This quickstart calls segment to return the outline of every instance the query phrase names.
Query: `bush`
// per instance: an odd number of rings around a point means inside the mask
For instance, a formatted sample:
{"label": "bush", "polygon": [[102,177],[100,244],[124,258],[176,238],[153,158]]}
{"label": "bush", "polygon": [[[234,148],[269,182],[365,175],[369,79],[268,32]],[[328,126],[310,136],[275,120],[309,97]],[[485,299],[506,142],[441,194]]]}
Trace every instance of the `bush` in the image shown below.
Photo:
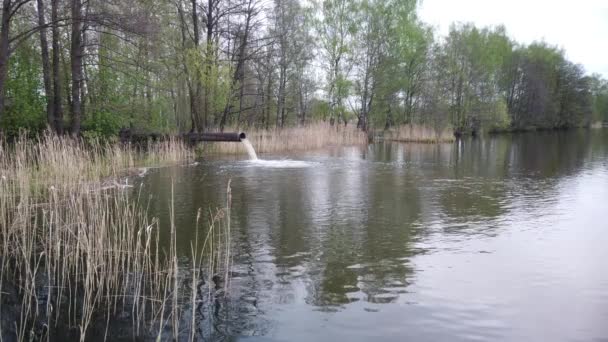
{"label": "bush", "polygon": [[95,112],[85,118],[83,126],[83,135],[91,137],[95,136],[98,137],[104,137],[115,136],[125,124],[124,120],[120,116],[105,110],[102,110]]}
{"label": "bush", "polygon": [[491,107],[487,120],[487,129],[491,132],[499,132],[508,130],[510,128],[511,122],[506,103],[503,98],[494,102]]}

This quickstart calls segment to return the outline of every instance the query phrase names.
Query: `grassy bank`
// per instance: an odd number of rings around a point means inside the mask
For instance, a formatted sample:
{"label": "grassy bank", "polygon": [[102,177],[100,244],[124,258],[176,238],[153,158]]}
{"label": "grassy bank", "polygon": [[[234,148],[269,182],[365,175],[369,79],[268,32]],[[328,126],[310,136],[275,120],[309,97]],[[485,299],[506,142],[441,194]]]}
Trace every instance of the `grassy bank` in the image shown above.
{"label": "grassy bank", "polygon": [[455,141],[455,137],[451,128],[444,128],[436,129],[430,126],[415,124],[410,124],[408,125],[401,125],[384,131],[384,139],[388,141],[425,143],[434,143],[451,142]]}
{"label": "grassy bank", "polygon": [[[226,270],[230,260],[229,219],[230,195],[225,208],[218,210],[204,236],[192,242],[192,264],[187,270],[178,265],[176,249],[176,229],[173,218],[168,226],[164,227],[148,213],[146,200],[139,198],[137,189],[132,189],[117,180],[134,167],[182,162],[192,157],[192,152],[182,144],[172,141],[147,146],[146,153],[126,146],[99,143],[87,144],[75,140],[47,135],[35,140],[20,139],[12,144],[0,143],[0,339],[25,341],[51,339],[57,327],[66,328],[83,342],[93,325],[105,332],[117,316],[126,313],[134,336],[156,336],[160,339],[187,335],[194,339],[194,324],[188,329],[181,314],[183,305],[195,306],[210,293],[199,288],[200,279]],[[169,248],[160,248],[159,233],[162,229],[170,232]],[[182,282],[186,273],[192,279],[186,287]]]}

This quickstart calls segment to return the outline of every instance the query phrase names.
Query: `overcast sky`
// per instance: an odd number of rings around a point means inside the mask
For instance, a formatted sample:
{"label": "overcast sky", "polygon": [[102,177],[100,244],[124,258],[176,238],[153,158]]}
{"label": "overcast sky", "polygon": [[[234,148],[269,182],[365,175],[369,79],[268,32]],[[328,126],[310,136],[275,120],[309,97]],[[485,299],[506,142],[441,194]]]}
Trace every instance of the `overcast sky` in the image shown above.
{"label": "overcast sky", "polygon": [[571,61],[582,64],[589,73],[598,72],[608,79],[608,0],[427,0],[423,0],[419,13],[422,20],[437,28],[440,33],[446,35],[452,22],[472,22],[479,26],[504,24],[509,35],[519,42],[528,43],[540,40],[563,48]]}

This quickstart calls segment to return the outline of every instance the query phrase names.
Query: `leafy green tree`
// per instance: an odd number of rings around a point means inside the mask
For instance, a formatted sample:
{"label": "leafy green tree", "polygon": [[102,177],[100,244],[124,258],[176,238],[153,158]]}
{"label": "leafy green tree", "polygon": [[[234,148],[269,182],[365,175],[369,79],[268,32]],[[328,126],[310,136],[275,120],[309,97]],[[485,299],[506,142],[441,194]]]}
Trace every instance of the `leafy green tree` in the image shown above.
{"label": "leafy green tree", "polygon": [[37,132],[46,127],[45,98],[40,91],[43,86],[41,80],[41,67],[37,52],[31,45],[23,44],[15,51],[10,60],[7,79],[6,88],[5,112],[0,125],[7,135],[17,135],[21,129],[27,130],[33,132]]}
{"label": "leafy green tree", "polygon": [[608,81],[603,79],[599,74],[595,74],[589,77],[590,88],[592,97],[592,122],[608,122]]}
{"label": "leafy green tree", "polygon": [[326,89],[330,107],[330,121],[332,124],[336,121],[344,121],[345,98],[350,94],[350,84],[349,77],[352,66],[352,51],[354,47],[354,39],[357,28],[357,23],[354,19],[360,5],[358,1],[340,0],[324,0],[321,5],[321,19],[316,24],[325,67],[327,80]]}

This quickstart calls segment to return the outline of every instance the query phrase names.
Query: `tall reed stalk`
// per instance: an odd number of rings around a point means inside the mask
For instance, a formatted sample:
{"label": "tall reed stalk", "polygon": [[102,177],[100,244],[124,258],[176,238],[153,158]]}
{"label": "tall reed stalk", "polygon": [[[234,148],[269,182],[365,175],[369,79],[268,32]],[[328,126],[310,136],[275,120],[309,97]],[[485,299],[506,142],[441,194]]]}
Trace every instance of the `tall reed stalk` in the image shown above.
{"label": "tall reed stalk", "polygon": [[[175,339],[179,336],[180,326],[179,307],[183,302],[179,281],[181,272],[177,260],[175,219],[171,200],[171,243],[168,250],[160,251],[159,230],[163,229],[157,219],[150,218],[138,191],[119,186],[97,187],[104,182],[123,174],[128,169],[143,162],[171,163],[190,158],[192,153],[178,142],[167,142],[148,146],[146,154],[124,146],[96,143],[87,145],[76,140],[45,135],[36,142],[22,138],[11,144],[0,142],[0,303],[5,306],[16,300],[17,317],[13,327],[1,326],[0,339],[13,333],[20,342],[34,338],[51,340],[54,327],[65,326],[76,328],[81,341],[85,340],[91,325],[104,322],[107,336],[111,319],[119,312],[130,312],[134,336],[150,333],[154,322],[158,323],[157,337],[163,338],[163,328],[170,322]],[[195,276],[200,277],[201,266],[209,260],[211,276],[228,263],[229,238],[217,229],[221,224],[214,220],[204,245],[193,244]],[[212,250],[221,236],[224,240],[223,250]],[[221,209],[217,220],[224,217],[226,209]],[[11,311],[0,309],[0,315]]]}

